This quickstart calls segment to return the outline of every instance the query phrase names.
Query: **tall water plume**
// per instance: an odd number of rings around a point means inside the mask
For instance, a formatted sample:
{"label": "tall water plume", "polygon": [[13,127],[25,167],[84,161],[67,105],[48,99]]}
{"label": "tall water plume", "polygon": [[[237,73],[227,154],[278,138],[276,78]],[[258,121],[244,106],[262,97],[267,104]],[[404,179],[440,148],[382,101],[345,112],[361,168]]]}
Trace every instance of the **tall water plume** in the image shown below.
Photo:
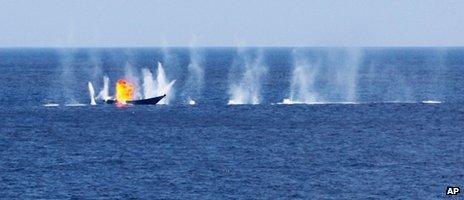
{"label": "tall water plume", "polygon": [[188,66],[188,75],[184,88],[184,92],[187,99],[186,98],[187,103],[191,104],[195,104],[201,96],[203,90],[204,80],[204,70],[202,66],[202,59],[199,53],[195,48],[191,47],[190,50],[190,62]]}
{"label": "tall water plume", "polygon": [[289,104],[296,103],[315,103],[320,99],[316,90],[315,85],[315,81],[319,66],[313,63],[310,63],[304,51],[294,49],[292,53],[293,59],[293,68],[292,77],[290,83],[290,91],[288,99],[284,99],[283,103]]}
{"label": "tall water plume", "polygon": [[104,76],[103,79],[103,87],[101,91],[99,93],[97,97],[97,99],[101,99],[106,101],[107,100],[111,98],[109,95],[109,78],[108,76]]}
{"label": "tall water plume", "polygon": [[[175,91],[175,87],[173,87],[175,80],[169,82],[167,74],[174,74],[178,73],[179,67],[179,63],[178,58],[175,53],[173,53],[171,48],[167,47],[169,46],[166,40],[163,40],[162,43],[163,45],[162,50],[163,56],[162,63],[158,62],[157,74],[156,81],[158,93],[166,94],[165,98],[158,103],[161,104],[168,104],[175,99],[176,92]],[[166,73],[165,71],[166,68]]]}
{"label": "tall water plume", "polygon": [[426,94],[422,98],[439,100],[444,99],[445,95],[444,91],[447,91],[446,81],[450,79],[445,78],[448,70],[447,60],[448,52],[448,48],[439,48],[433,51],[433,56],[429,56],[434,61],[429,61],[431,69],[431,77],[431,82],[424,93]]}
{"label": "tall water plume", "polygon": [[357,96],[358,74],[359,66],[362,60],[362,53],[361,49],[334,49],[314,51],[312,56],[310,52],[303,49],[293,49],[293,69],[292,76],[290,80],[290,89],[288,97],[282,102],[286,104],[300,103],[304,103],[308,104],[328,102],[353,102],[357,101]]}
{"label": "tall water plume", "polygon": [[335,66],[336,68],[336,74],[335,78],[336,84],[336,90],[341,97],[343,101],[355,102],[357,99],[357,94],[358,72],[360,63],[362,60],[362,49],[352,48],[351,49],[347,49],[341,54],[344,55],[335,59],[336,60],[343,60]]}
{"label": "tall water plume", "polygon": [[100,53],[95,49],[90,49],[88,52],[89,60],[92,67],[90,71],[90,78],[91,76],[92,80],[97,80],[100,76],[101,78],[102,70],[102,62],[100,57]]}
{"label": "tall water plume", "polygon": [[143,81],[143,85],[144,97],[147,98],[151,98],[156,96],[160,96],[166,94],[166,97],[161,100],[158,104],[169,104],[172,99],[173,95],[172,85],[177,81],[175,80],[169,81],[166,76],[166,74],[161,63],[158,62],[158,63],[156,79],[155,81],[152,73],[151,73],[149,69],[142,69]]}
{"label": "tall water plume", "polygon": [[236,65],[240,65],[231,67],[241,67],[243,64],[243,69],[240,75],[235,80],[231,80],[231,83],[229,87],[229,93],[230,97],[228,103],[229,105],[238,104],[259,104],[261,101],[261,86],[267,72],[267,66],[263,64],[263,54],[261,50],[257,51],[257,55],[244,54],[248,52],[239,49],[239,60],[241,61],[236,61]]}
{"label": "tall water plume", "polygon": [[[91,83],[96,83],[97,86],[100,82],[98,80],[101,75],[102,71],[102,64],[99,53],[96,49],[89,49],[87,53],[88,57],[88,62],[90,66],[91,64],[91,68],[86,68],[90,78],[91,78],[92,82],[89,81],[88,84],[89,90],[91,97],[91,105],[96,105],[95,99],[105,99],[106,101],[106,98],[100,98],[100,95],[101,91],[96,97],[95,94],[94,85]],[[105,80],[102,81],[105,82]]]}
{"label": "tall water plume", "polygon": [[93,86],[91,82],[89,81],[88,83],[89,93],[91,105],[96,105],[95,98],[95,91]]}
{"label": "tall water plume", "polygon": [[143,81],[143,88],[144,98],[151,98],[157,96],[157,86],[154,79],[153,75],[149,69],[145,68],[144,68],[140,71],[142,71]]}
{"label": "tall water plume", "polygon": [[76,84],[74,70],[74,50],[72,49],[66,49],[61,51],[60,65],[59,65],[61,73],[60,77],[61,77],[60,85],[61,93],[61,97],[64,98],[65,102],[68,103],[75,103],[77,102],[75,98],[74,93],[77,89],[75,87]]}

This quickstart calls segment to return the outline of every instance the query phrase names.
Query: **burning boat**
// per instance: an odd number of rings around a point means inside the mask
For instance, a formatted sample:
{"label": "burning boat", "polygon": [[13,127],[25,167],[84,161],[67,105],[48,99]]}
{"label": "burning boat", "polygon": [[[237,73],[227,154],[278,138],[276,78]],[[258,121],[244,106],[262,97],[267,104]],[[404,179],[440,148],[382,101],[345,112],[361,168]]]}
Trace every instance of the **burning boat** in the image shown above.
{"label": "burning boat", "polygon": [[123,104],[143,105],[154,105],[156,104],[166,96],[164,93],[164,95],[151,98],[135,100],[133,99],[134,95],[135,87],[132,83],[126,80],[122,79],[121,79],[117,81],[116,86],[116,97],[113,99],[108,99],[104,100],[105,103],[112,104],[120,104],[125,105]]}
{"label": "burning boat", "polygon": [[[155,97],[146,99],[134,100],[125,101],[125,102],[121,104],[145,105],[154,105],[156,104],[166,96],[167,95],[163,95],[161,96]],[[115,99],[108,99],[103,101],[106,103],[109,104],[122,103]]]}
{"label": "burning boat", "polygon": [[[128,105],[154,105],[166,97],[166,94],[159,96],[151,98],[141,99],[134,99],[134,95],[135,87],[131,82],[123,79],[117,80],[115,91],[116,93],[114,98],[108,96],[107,87],[102,91],[106,91],[103,95],[99,95],[97,98],[103,99],[103,102],[109,104],[115,104],[119,106]],[[92,105],[96,105],[94,95],[94,90],[92,85],[89,81],[89,88]],[[106,86],[108,83],[108,79],[105,77],[104,81]]]}

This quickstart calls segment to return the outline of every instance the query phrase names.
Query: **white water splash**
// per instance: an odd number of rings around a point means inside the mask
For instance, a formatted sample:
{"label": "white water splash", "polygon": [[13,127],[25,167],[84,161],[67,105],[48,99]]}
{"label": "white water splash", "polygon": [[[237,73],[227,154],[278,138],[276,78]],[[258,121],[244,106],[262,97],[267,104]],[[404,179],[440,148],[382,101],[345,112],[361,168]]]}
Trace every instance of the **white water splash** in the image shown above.
{"label": "white water splash", "polygon": [[245,70],[241,77],[237,82],[233,82],[230,86],[229,90],[230,98],[228,102],[229,105],[244,104],[259,104],[261,101],[261,87],[262,81],[267,72],[267,68],[262,62],[262,52],[258,52],[258,56],[253,60],[245,59]]}
{"label": "white water splash", "polygon": [[90,98],[91,105],[96,105],[95,98],[95,91],[93,86],[91,82],[89,80],[88,85],[88,86]]}
{"label": "white water splash", "polygon": [[75,68],[74,64],[75,58],[74,59],[75,50],[63,50],[61,51],[60,66],[61,76],[60,85],[62,98],[64,98],[67,103],[71,102],[75,99],[75,95],[74,94],[76,90],[75,89],[76,83],[75,74]]}
{"label": "white water splash", "polygon": [[104,76],[103,79],[103,87],[101,91],[99,93],[97,97],[97,99],[101,99],[106,101],[107,100],[111,98],[109,95],[109,78],[108,76]]}
{"label": "white water splash", "polygon": [[87,106],[87,104],[77,103],[68,103],[70,104],[65,104],[65,106],[70,107],[78,107]]}
{"label": "white water splash", "polygon": [[143,87],[144,97],[145,99],[150,98],[157,96],[156,84],[153,78],[153,76],[149,69],[144,68],[144,69],[140,70],[142,71],[143,81]]}
{"label": "white water splash", "polygon": [[52,103],[48,103],[43,105],[46,107],[58,107],[59,105],[60,104]]}
{"label": "white water splash", "polygon": [[188,66],[188,76],[184,88],[185,86],[185,93],[187,97],[187,101],[190,105],[190,101],[194,99],[198,100],[202,94],[204,82],[204,70],[202,66],[202,61],[198,51],[191,47],[190,52],[190,62]]}
{"label": "white water splash", "polygon": [[[95,80],[102,76],[102,65],[101,54],[99,50],[97,49],[89,49],[87,53],[89,60],[88,60],[92,66],[91,68],[87,68],[89,75],[91,79],[89,80]],[[96,86],[100,83],[97,81],[98,82],[93,82],[95,85]]]}
{"label": "white water splash", "polygon": [[142,69],[143,79],[143,85],[144,97],[146,98],[150,98],[163,95],[166,94],[166,97],[161,100],[158,104],[169,104],[172,98],[173,94],[173,89],[172,87],[176,80],[169,81],[167,78],[164,70],[161,63],[158,62],[156,81],[155,81],[151,72],[147,69]]}
{"label": "white water splash", "polygon": [[335,79],[336,83],[336,87],[335,89],[340,96],[346,101],[357,101],[357,94],[356,96],[357,91],[358,73],[360,63],[362,60],[362,50],[357,48],[351,48],[344,51],[343,62],[336,66],[336,71],[337,70]]}
{"label": "white water splash", "polygon": [[283,100],[282,104],[316,104],[322,102],[349,102],[353,103],[357,102],[357,92],[358,74],[359,66],[362,60],[362,49],[349,49],[341,51],[336,50],[326,52],[327,60],[310,61],[309,56],[305,51],[300,49],[293,50],[293,70],[290,83],[290,89],[288,97]]}
{"label": "white water splash", "polygon": [[283,102],[279,103],[276,104],[296,105],[298,104],[313,105],[320,105],[335,104],[350,105],[365,104],[367,103],[357,102],[344,101],[338,102],[326,102],[322,101],[314,102],[302,102],[292,101],[289,99],[284,99]]}
{"label": "white water splash", "polygon": [[431,100],[424,100],[426,101],[422,101],[422,103],[427,104],[438,104],[443,103],[441,101]]}
{"label": "white water splash", "polygon": [[300,104],[304,103],[309,104],[315,103],[319,100],[318,98],[318,94],[316,91],[314,86],[316,75],[318,72],[318,67],[313,64],[309,63],[306,57],[300,52],[294,51],[293,54],[294,63],[294,67],[292,75],[289,98],[283,100],[283,104]]}
{"label": "white water splash", "polygon": [[188,104],[191,105],[195,105],[197,103],[193,100],[188,100]]}

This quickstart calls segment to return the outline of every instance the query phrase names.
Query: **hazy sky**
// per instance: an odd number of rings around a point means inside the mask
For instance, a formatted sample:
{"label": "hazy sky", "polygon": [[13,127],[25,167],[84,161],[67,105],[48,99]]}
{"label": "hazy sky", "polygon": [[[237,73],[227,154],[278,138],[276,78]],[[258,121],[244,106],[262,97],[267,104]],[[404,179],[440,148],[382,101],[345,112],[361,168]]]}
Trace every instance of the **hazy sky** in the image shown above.
{"label": "hazy sky", "polygon": [[193,44],[197,46],[369,46],[464,46],[464,0],[409,0],[251,0],[99,0],[0,0],[0,47],[25,46],[188,46]]}

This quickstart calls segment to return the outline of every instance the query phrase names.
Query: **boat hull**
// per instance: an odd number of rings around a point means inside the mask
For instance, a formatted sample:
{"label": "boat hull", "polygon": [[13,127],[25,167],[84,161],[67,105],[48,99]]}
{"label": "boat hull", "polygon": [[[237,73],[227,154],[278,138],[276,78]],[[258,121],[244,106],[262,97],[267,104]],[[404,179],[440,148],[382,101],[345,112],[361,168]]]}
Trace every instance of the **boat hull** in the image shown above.
{"label": "boat hull", "polygon": [[[127,104],[138,105],[154,105],[156,104],[166,96],[167,95],[161,95],[163,96],[153,97],[155,98],[142,99],[138,100],[126,101]],[[103,101],[108,104],[113,104],[117,103],[117,101],[112,99],[110,99],[110,100]]]}

